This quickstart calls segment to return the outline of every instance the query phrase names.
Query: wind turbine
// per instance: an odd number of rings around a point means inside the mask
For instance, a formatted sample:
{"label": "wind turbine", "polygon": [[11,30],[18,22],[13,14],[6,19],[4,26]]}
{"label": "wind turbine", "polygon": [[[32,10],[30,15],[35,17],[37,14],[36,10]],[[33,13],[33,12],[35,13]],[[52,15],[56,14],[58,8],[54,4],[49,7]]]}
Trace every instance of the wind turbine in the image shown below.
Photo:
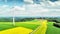
{"label": "wind turbine", "polygon": [[[15,8],[13,5],[12,9],[13,7],[12,13],[13,11],[13,26],[15,26],[15,10],[17,10],[13,8]],[[13,4],[16,5],[16,3]]]}
{"label": "wind turbine", "polygon": [[[14,9],[14,6],[9,9],[11,9],[10,11],[11,11],[12,14],[12,17],[13,17],[13,23],[12,24],[13,26],[15,26],[15,9]],[[5,3],[7,3],[7,0],[5,0]],[[14,4],[15,5],[16,3]],[[13,10],[12,10],[13,9]]]}
{"label": "wind turbine", "polygon": [[[13,14],[13,24],[15,27],[15,10],[16,9],[12,10]],[[12,8],[14,8],[13,6]]]}

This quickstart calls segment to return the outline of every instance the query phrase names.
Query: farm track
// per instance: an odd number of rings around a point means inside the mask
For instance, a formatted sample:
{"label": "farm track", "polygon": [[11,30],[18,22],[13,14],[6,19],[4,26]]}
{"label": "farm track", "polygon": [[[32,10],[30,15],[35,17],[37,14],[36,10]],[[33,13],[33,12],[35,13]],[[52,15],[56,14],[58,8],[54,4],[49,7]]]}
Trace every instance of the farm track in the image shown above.
{"label": "farm track", "polygon": [[41,20],[41,26],[39,26],[36,30],[31,33],[32,34],[46,34],[47,26],[47,20]]}

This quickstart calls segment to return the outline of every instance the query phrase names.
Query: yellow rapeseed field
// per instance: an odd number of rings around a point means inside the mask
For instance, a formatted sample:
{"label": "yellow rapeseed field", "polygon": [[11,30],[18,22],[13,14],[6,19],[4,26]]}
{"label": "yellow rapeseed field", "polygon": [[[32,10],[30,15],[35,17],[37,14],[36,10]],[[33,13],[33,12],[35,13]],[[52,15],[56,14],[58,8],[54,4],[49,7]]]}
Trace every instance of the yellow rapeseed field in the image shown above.
{"label": "yellow rapeseed field", "polygon": [[31,33],[32,34],[46,34],[47,26],[47,20],[41,20],[41,24],[40,22],[41,27],[40,25],[36,30]]}
{"label": "yellow rapeseed field", "polygon": [[22,27],[15,27],[17,28],[7,29],[9,30],[0,31],[0,34],[28,34],[32,32],[33,30]]}

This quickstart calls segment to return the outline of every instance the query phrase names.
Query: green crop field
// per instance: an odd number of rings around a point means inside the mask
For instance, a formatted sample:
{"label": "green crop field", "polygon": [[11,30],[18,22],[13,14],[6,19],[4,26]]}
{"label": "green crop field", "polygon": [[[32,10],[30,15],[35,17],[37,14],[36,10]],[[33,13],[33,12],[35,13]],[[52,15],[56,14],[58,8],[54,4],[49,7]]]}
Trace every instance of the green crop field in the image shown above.
{"label": "green crop field", "polygon": [[[11,24],[5,24],[4,22],[3,24],[0,24],[0,32],[1,30],[10,29],[10,28],[15,28],[15,27],[25,27],[26,28],[32,29],[35,30],[39,25],[36,25],[36,24],[28,24],[28,23],[18,23],[18,21],[14,27],[11,22]],[[1,23],[1,22],[0,22]],[[7,22],[6,23],[7,23]],[[10,23],[10,22],[9,22]]]}
{"label": "green crop field", "polygon": [[53,27],[53,22],[48,22],[48,26],[47,24],[48,27],[46,33],[47,34],[60,34],[60,28],[58,28],[54,26]]}
{"label": "green crop field", "polygon": [[[11,23],[13,22],[0,22],[0,31],[4,31],[5,30],[14,28],[18,27],[22,27],[30,29],[34,30],[33,31],[37,29],[35,28],[37,28],[41,25],[40,20],[34,20],[32,21],[20,22],[15,22],[15,26]],[[53,27],[53,22],[47,22],[47,27],[46,34],[60,34],[60,28],[58,28],[54,26]]]}

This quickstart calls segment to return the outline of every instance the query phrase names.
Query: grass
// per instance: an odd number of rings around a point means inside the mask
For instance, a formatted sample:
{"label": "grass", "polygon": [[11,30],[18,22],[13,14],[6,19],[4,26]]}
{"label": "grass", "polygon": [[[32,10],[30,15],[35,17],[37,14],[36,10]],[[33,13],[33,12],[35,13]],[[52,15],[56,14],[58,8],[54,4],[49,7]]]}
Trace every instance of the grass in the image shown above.
{"label": "grass", "polygon": [[[40,21],[36,20],[32,20],[34,21],[21,22],[16,22],[16,26],[14,26],[13,27],[12,22],[0,22],[0,31],[1,31],[13,28],[19,27],[23,27],[34,30],[39,26],[40,26]],[[48,22],[47,27],[46,34],[60,34],[60,28],[58,28],[54,26],[53,27],[53,22]]]}
{"label": "grass", "polygon": [[23,27],[34,30],[40,25],[33,24],[23,23],[18,23],[17,21],[16,26],[19,27]]}
{"label": "grass", "polygon": [[34,30],[40,25],[40,21],[36,20],[33,20],[33,21],[21,22],[16,22],[16,26],[21,27],[29,28],[30,29]]}
{"label": "grass", "polygon": [[[15,22],[16,24],[17,25],[13,26],[12,22],[0,22],[0,34],[16,34],[16,33],[19,34],[28,34],[32,32],[34,30],[39,26],[40,21],[34,20],[32,21],[20,22]],[[20,28],[22,27],[23,27],[25,28]],[[12,29],[15,28],[17,29]],[[21,33],[24,32],[26,33]],[[19,28],[17,28],[18,26]],[[18,32],[19,33],[17,33],[17,32]]]}
{"label": "grass", "polygon": [[53,22],[48,22],[48,26],[47,24],[48,27],[46,33],[47,34],[60,34],[60,28],[58,28],[54,26],[53,27]]}
{"label": "grass", "polygon": [[18,27],[23,27],[28,28],[34,30],[39,26],[38,21],[37,20],[33,20],[33,21],[21,22],[16,22],[16,25],[14,26],[13,27],[12,22],[0,22],[0,31],[3,31],[4,30],[13,28]]}
{"label": "grass", "polygon": [[5,22],[0,22],[0,31],[12,28],[15,28],[15,26],[12,26],[11,22],[7,22],[3,23]]}

